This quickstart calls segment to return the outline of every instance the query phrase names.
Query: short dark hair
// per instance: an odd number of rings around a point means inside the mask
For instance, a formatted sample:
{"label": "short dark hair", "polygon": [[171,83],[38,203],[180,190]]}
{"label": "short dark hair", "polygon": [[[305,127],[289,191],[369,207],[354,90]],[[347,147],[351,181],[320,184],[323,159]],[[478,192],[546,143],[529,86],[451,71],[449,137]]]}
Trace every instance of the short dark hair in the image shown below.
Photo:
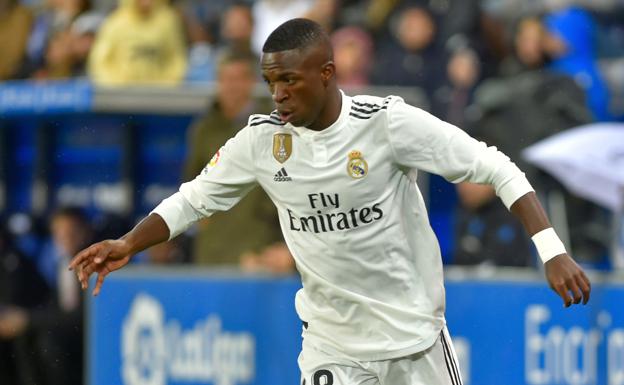
{"label": "short dark hair", "polygon": [[328,41],[329,38],[321,26],[317,23],[311,20],[303,18],[296,18],[287,21],[276,28],[269,36],[265,42],[262,49],[263,53],[268,53],[277,52],[295,49],[301,49],[322,41]]}

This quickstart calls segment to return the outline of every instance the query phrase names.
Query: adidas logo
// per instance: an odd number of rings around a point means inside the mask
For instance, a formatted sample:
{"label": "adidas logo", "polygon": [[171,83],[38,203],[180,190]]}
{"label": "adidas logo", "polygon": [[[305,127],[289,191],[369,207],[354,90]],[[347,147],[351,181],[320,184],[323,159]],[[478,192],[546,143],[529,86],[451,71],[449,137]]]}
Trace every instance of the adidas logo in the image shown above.
{"label": "adidas logo", "polygon": [[287,172],[286,172],[285,168],[281,168],[275,175],[274,177],[274,181],[279,182],[285,182],[292,181],[292,178],[288,176]]}

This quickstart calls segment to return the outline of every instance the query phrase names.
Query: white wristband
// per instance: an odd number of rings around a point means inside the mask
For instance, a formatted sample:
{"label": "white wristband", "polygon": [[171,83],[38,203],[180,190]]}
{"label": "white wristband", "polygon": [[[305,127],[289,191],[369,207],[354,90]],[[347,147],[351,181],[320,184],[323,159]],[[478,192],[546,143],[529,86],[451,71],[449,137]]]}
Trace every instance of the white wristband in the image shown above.
{"label": "white wristband", "polygon": [[557,235],[552,227],[540,231],[531,237],[537,249],[537,251],[543,263],[545,263],[556,256],[566,253],[565,247]]}

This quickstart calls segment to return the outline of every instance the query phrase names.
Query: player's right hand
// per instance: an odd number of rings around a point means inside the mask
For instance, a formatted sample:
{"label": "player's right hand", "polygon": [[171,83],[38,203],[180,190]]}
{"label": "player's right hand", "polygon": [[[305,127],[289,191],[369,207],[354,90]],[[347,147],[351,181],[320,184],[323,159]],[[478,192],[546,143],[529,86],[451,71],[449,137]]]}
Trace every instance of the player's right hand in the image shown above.
{"label": "player's right hand", "polygon": [[118,240],[107,240],[96,243],[78,253],[72,260],[69,265],[69,269],[75,271],[83,290],[88,289],[88,281],[92,273],[97,273],[97,278],[93,294],[96,297],[99,293],[105,277],[111,272],[119,269],[128,263],[132,255],[129,245],[123,238]]}

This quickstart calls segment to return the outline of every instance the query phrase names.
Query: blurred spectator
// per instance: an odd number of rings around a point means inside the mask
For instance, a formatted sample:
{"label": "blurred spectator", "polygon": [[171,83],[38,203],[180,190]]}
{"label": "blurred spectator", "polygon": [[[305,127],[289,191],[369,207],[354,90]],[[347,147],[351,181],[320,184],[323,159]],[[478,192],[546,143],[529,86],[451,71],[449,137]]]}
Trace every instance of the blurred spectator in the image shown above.
{"label": "blurred spectator", "polygon": [[530,266],[532,261],[531,243],[524,229],[518,220],[512,217],[504,206],[496,196],[494,190],[491,186],[468,183],[459,183],[457,187],[459,200],[463,210],[460,210],[458,220],[456,246],[453,263],[461,265],[475,265],[484,264],[498,266]]}
{"label": "blurred spectator", "polygon": [[44,59],[41,67],[30,76],[37,79],[56,79],[82,77],[86,77],[86,67],[87,59],[94,41],[96,33],[104,17],[94,12],[86,11],[77,16],[67,27],[54,31],[47,42]]}
{"label": "blurred spectator", "polygon": [[313,20],[318,23],[329,33],[334,29],[336,18],[338,14],[339,10],[339,0],[315,0],[313,7],[305,14],[304,13],[303,17]]}
{"label": "blurred spectator", "polygon": [[222,50],[233,50],[252,54],[251,42],[254,23],[251,6],[244,2],[234,2],[220,11],[221,19],[218,33],[214,37],[209,31],[209,26],[201,24],[208,22],[199,21],[198,16],[184,15],[189,22],[186,27],[190,42],[189,57],[189,64],[186,77],[187,81],[201,81],[205,82],[215,80],[215,73],[216,59]]}
{"label": "blurred spectator", "polygon": [[[475,46],[479,43],[481,12],[479,0],[377,0],[352,4],[348,6],[346,11],[341,13],[341,18],[353,24],[365,25],[377,36],[383,35],[387,28],[392,27],[393,19],[407,7],[417,7],[426,10],[437,25],[436,38],[436,44],[449,50],[454,50],[469,44]],[[358,16],[352,15],[357,8]],[[362,3],[366,5],[362,10]]]}
{"label": "blurred spectator", "polygon": [[513,35],[513,52],[502,62],[500,71],[502,76],[512,76],[524,72],[543,68],[547,59],[544,47],[544,42],[546,38],[546,32],[543,25],[539,19],[535,17],[529,17],[518,20]]}
{"label": "blurred spectator", "polygon": [[105,85],[151,84],[170,85],[178,83],[184,78],[187,62],[183,33],[177,13],[163,0],[123,0],[120,5],[105,21],[96,38],[89,60],[89,74],[95,83]]}
{"label": "blurred spectator", "polygon": [[215,65],[216,59],[223,50],[231,50],[252,55],[256,55],[252,52],[251,45],[251,40],[254,24],[251,7],[244,3],[234,3],[223,11],[218,39],[212,43],[210,37],[205,33],[205,29],[198,24],[195,18],[189,18],[192,24],[186,27],[190,37],[191,45],[189,52],[189,64],[186,77],[186,81],[213,81],[215,78]]}
{"label": "blurred spectator", "polygon": [[284,275],[291,274],[295,272],[294,260],[289,250],[283,242],[277,242],[265,248],[260,253],[248,252],[243,254],[240,259],[240,266],[244,272],[260,272]]}
{"label": "blurred spectator", "polygon": [[21,66],[24,60],[26,52],[28,38],[30,34],[32,25],[32,16],[29,10],[19,4],[17,0],[0,0],[0,52],[3,52],[0,56],[0,81],[11,79],[17,76],[21,70]]}
{"label": "blurred spectator", "polygon": [[258,0],[254,2],[252,10],[255,23],[252,38],[252,49],[257,55],[261,55],[262,46],[269,35],[277,26],[290,19],[298,17],[303,17],[314,8],[315,0]]}
{"label": "blurred spectator", "polygon": [[504,77],[486,80],[475,91],[475,105],[477,114],[468,127],[472,134],[498,147],[517,163],[521,169],[529,174],[529,178],[532,182],[536,176],[530,174],[535,170],[520,158],[520,151],[527,146],[562,130],[590,122],[592,118],[586,105],[583,90],[568,76],[557,74],[545,69],[546,59],[544,48],[546,33],[539,19],[530,17],[523,19],[515,25],[513,55],[502,65]]}
{"label": "blurred spectator", "polygon": [[20,325],[20,318],[23,313],[16,309],[33,309],[45,303],[50,295],[48,287],[43,279],[38,273],[32,259],[18,250],[13,241],[13,237],[0,221],[0,383],[4,385],[22,385],[32,383],[39,379],[39,375],[36,360],[33,356],[36,348],[33,342],[33,334],[28,332],[17,333]]}
{"label": "blurred spectator", "polygon": [[[38,11],[28,43],[28,60],[27,67],[22,71],[27,75],[36,73],[43,68],[46,72],[46,60],[48,65],[55,68],[59,68],[58,48],[49,48],[56,36],[58,41],[66,38],[62,34],[67,32],[71,25],[79,16],[88,12],[91,8],[90,0],[46,0],[42,9]],[[53,58],[49,58],[51,50],[56,52],[52,53]],[[50,59],[54,63],[49,63]],[[65,42],[59,44],[65,44]]]}
{"label": "blurred spectator", "polygon": [[613,120],[613,116],[609,111],[610,98],[608,89],[597,67],[595,41],[596,25],[588,12],[579,8],[573,7],[553,12],[544,19],[547,29],[550,33],[546,43],[546,49],[552,60],[549,67],[554,71],[572,76],[577,83],[584,89],[587,95],[587,102],[596,120],[601,121]]}
{"label": "blurred spectator", "polygon": [[534,184],[540,184],[535,169],[522,160],[520,153],[525,147],[560,131],[590,122],[591,115],[586,107],[583,92],[570,78],[541,71],[531,71],[508,78],[486,80],[475,92],[476,119],[469,124],[472,134],[485,140],[488,144],[495,145],[516,162]]}
{"label": "blurred spectator", "polygon": [[480,32],[481,13],[480,0],[449,0],[443,1],[429,0],[430,8],[433,13],[440,21],[440,30],[438,38],[447,49],[454,50],[466,45],[470,44],[474,45],[479,43],[481,31]]}
{"label": "blurred spectator", "polygon": [[[28,293],[28,290],[24,291],[24,289],[28,289],[27,283],[28,279],[24,280],[17,279],[19,275],[27,268],[31,274],[36,271],[32,263],[31,259],[26,257],[23,253],[16,248],[11,235],[2,222],[0,224],[0,303],[5,306],[8,304],[18,304],[25,307],[27,305],[22,301],[37,297],[37,292]],[[22,295],[25,293],[29,295]]]}
{"label": "blurred spectator", "polygon": [[622,5],[620,0],[482,0],[482,6],[486,12],[501,17],[512,20],[520,16],[533,16],[538,15],[555,10],[575,5],[591,10],[605,12],[609,12]]}
{"label": "blurred spectator", "polygon": [[183,9],[182,16],[189,46],[188,53],[188,63],[185,78],[187,82],[210,82],[215,80],[215,53],[216,49],[213,46],[215,38],[208,32],[208,27],[203,25],[199,17],[187,9]]}
{"label": "blurred spectator", "polygon": [[37,356],[33,358],[33,365],[42,377],[33,383],[47,385],[79,385],[82,381],[82,318],[83,320],[81,293],[74,275],[67,268],[70,259],[79,251],[91,242],[92,236],[90,223],[82,210],[75,208],[62,208],[52,216],[50,227],[52,238],[52,246],[42,258],[39,268],[52,290],[52,295],[48,304],[40,308],[32,309],[14,306],[3,309],[0,315],[0,336],[7,338],[19,338],[32,332],[35,341]]}
{"label": "blurred spectator", "polygon": [[229,8],[236,6],[244,6],[251,7],[255,0],[231,0],[209,1],[183,0],[178,0],[173,3],[182,15],[186,27],[192,24],[198,35],[204,35],[202,39],[212,45],[218,43],[220,31],[220,27],[223,22],[223,16]]}
{"label": "blurred spectator", "polygon": [[252,52],[251,46],[252,34],[254,27],[254,20],[251,8],[244,4],[235,4],[227,9],[222,19],[220,31],[220,45],[232,50],[240,52]]}
{"label": "blurred spectator", "polygon": [[73,61],[71,47],[71,36],[69,30],[63,30],[55,33],[51,36],[48,42],[45,53],[43,66],[32,74],[32,77],[38,79],[58,79],[67,78],[72,75],[72,71]]}
{"label": "blurred spectator", "polygon": [[618,8],[610,12],[601,13],[596,15],[599,26],[598,43],[599,68],[609,89],[611,100],[610,111],[619,121],[624,121],[624,76],[620,76],[624,71],[624,22],[624,2],[620,2],[621,4]]}
{"label": "blurred spectator", "polygon": [[[254,269],[281,258],[281,252],[275,249],[263,249],[270,245],[281,240],[277,214],[273,204],[261,189],[255,188],[233,208],[226,213],[217,212],[212,216],[198,223],[198,228],[193,247],[193,260],[199,263],[215,265],[237,265],[244,260],[247,267]],[[250,113],[269,113],[272,108],[270,100],[256,100],[251,96],[255,85],[255,69],[257,64],[253,56],[244,53],[224,52],[219,62],[217,82],[217,97],[204,116],[192,125],[189,132],[189,152],[184,171],[184,179],[189,180],[198,175],[224,143],[246,124]],[[282,242],[280,247],[286,250],[285,246]],[[294,266],[290,257],[290,267]]]}
{"label": "blurred spectator", "polygon": [[77,309],[80,305],[79,296],[80,292],[75,277],[70,273],[66,273],[70,259],[86,246],[92,242],[93,234],[91,223],[82,209],[73,207],[66,207],[58,210],[51,216],[50,227],[54,249],[54,257],[48,261],[48,266],[55,275],[49,277],[51,282],[57,290],[58,304],[61,310],[66,312],[70,312]]}
{"label": "blurred spectator", "polygon": [[450,123],[462,128],[466,127],[468,107],[472,102],[474,90],[479,80],[481,69],[479,58],[475,52],[469,48],[459,49],[452,53],[447,66],[447,79],[446,83],[437,89],[433,95],[431,103],[431,108],[433,113],[440,118]]}
{"label": "blurred spectator", "polygon": [[496,54],[496,41],[488,36],[488,32],[492,25],[492,20],[482,10],[482,0],[420,0],[427,2],[430,10],[439,24],[439,31],[436,36],[437,44],[444,47],[445,53],[451,54],[469,47],[477,54],[480,62],[480,73],[482,78],[493,76],[499,60]]}
{"label": "blurred spectator", "polygon": [[100,26],[104,19],[104,17],[94,12],[89,12],[79,16],[72,24],[69,31],[69,39],[72,61],[72,77],[87,77],[87,64],[88,58],[95,40],[95,38]]}
{"label": "blurred spectator", "polygon": [[336,74],[338,85],[346,87],[361,87],[369,84],[369,76],[372,65],[373,57],[373,44],[372,39],[367,32],[357,27],[343,27],[332,34],[331,39],[334,50],[334,60],[336,67]]}
{"label": "blurred spectator", "polygon": [[212,156],[233,134],[246,125],[248,115],[255,112],[266,113],[271,111],[270,101],[259,101],[254,99],[252,95],[255,84],[255,68],[257,64],[254,56],[248,53],[233,51],[224,51],[219,59],[216,100],[211,105],[205,115],[193,124],[190,129],[189,144],[189,154],[184,169],[184,179],[189,180],[197,176],[210,160]]}
{"label": "blurred spectator", "polygon": [[[474,116],[469,126],[472,135],[498,148],[510,157],[528,176],[539,195],[544,198],[555,228],[562,234],[570,234],[572,252],[581,260],[588,261],[602,257],[603,246],[599,233],[595,228],[603,228],[603,214],[601,209],[587,202],[573,197],[551,178],[523,161],[520,154],[525,147],[560,131],[591,122],[593,117],[586,105],[584,92],[573,79],[565,75],[550,71],[544,67],[545,63],[543,48],[547,37],[538,20],[529,18],[520,22],[514,40],[515,64],[507,66],[508,72],[516,74],[507,77],[487,80],[475,90]],[[464,206],[463,218],[477,214],[468,206]],[[495,232],[493,223],[491,229],[485,227],[483,234]],[[468,231],[469,227],[460,225],[460,231]],[[488,220],[482,217],[481,223],[488,224]],[[460,233],[458,240],[467,235]],[[499,214],[489,214],[495,217]]]}
{"label": "blurred spectator", "polygon": [[444,76],[444,57],[443,52],[435,43],[436,25],[434,19],[426,9],[417,7],[410,7],[405,9],[398,15],[398,19],[393,29],[393,37],[390,41],[377,43],[377,47],[375,68],[372,79],[374,84],[383,85],[390,85],[413,86],[422,88],[430,98],[436,86],[443,82]]}
{"label": "blurred spectator", "polygon": [[389,18],[396,8],[401,4],[402,0],[380,0],[376,1],[369,1],[366,10],[366,26],[375,32],[379,32],[383,28],[387,26]]}
{"label": "blurred spectator", "polygon": [[189,255],[181,244],[186,237],[183,235],[167,242],[161,243],[151,247],[145,251],[146,255],[146,262],[147,262],[153,265],[165,265],[178,264],[190,262]]}

